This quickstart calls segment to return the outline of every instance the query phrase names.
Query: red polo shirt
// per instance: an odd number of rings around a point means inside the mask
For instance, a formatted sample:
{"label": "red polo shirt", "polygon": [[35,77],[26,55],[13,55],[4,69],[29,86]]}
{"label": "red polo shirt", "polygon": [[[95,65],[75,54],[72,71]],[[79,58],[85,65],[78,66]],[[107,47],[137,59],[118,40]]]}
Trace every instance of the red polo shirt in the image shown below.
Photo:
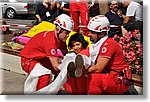
{"label": "red polo shirt", "polygon": [[108,69],[109,71],[111,67],[112,70],[119,70],[117,71],[124,69],[122,68],[128,67],[128,64],[125,62],[123,53],[122,49],[116,41],[111,38],[108,38],[102,45],[100,49],[99,56],[102,56],[110,58],[110,60],[106,67],[106,68],[110,68]]}
{"label": "red polo shirt", "polygon": [[25,46],[22,50],[21,53],[21,57],[30,58],[37,59],[44,58],[50,56],[57,56],[57,51],[56,53],[59,44],[57,40],[53,31],[45,31],[43,32],[42,32],[34,36]]}

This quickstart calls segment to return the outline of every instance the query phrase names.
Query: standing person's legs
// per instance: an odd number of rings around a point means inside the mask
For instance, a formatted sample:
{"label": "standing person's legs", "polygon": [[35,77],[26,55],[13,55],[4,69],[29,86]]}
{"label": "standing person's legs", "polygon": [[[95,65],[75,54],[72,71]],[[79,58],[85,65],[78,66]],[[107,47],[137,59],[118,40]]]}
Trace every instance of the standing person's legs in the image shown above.
{"label": "standing person's legs", "polygon": [[70,2],[70,14],[74,22],[74,31],[77,31],[78,30],[79,22],[79,12],[78,3],[72,2]]}
{"label": "standing person's legs", "polygon": [[78,32],[79,20],[79,12],[77,11],[70,11],[71,16],[74,22],[74,31],[77,32]]}
{"label": "standing person's legs", "polygon": [[87,36],[88,35],[88,31],[87,27],[89,20],[89,16],[88,12],[89,12],[86,4],[80,4],[80,8],[81,6],[80,10],[80,14],[81,22],[82,26],[86,26],[82,28],[83,32],[83,34]]}

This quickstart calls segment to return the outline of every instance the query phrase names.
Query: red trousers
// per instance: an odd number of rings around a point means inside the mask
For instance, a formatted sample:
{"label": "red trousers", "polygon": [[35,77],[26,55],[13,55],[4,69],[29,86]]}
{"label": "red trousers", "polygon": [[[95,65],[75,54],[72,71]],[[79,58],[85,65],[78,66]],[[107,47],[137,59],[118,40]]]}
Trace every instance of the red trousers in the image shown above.
{"label": "red trousers", "polygon": [[112,95],[117,94],[122,94],[126,92],[128,88],[128,86],[124,84],[124,80],[123,79],[121,80],[118,79],[118,75],[119,77],[118,73],[114,72],[113,72],[109,74],[93,73],[88,75],[87,84],[88,90],[87,88],[87,93],[93,95],[107,94],[108,96],[108,94]]}
{"label": "red trousers", "polygon": [[[28,73],[28,76],[33,69],[36,63],[40,63],[39,62],[31,59],[21,58],[21,65],[23,70]],[[44,76],[40,76],[37,84],[36,90],[42,89],[44,87],[50,84],[50,79],[51,81],[50,75],[42,75]],[[48,65],[47,61],[44,61],[44,63]],[[52,72],[53,74],[53,71]]]}
{"label": "red trousers", "polygon": [[79,23],[79,18],[80,16],[82,26],[86,26],[82,28],[84,35],[88,35],[87,31],[88,32],[87,26],[89,21],[88,10],[87,3],[85,2],[70,2],[70,14],[74,22],[74,31],[78,31],[79,27],[78,29]]}
{"label": "red trousers", "polygon": [[87,93],[87,81],[85,76],[83,74],[81,77],[77,78],[69,77],[68,75],[67,80],[67,81],[64,85],[65,90],[70,94],[75,95],[86,95]]}

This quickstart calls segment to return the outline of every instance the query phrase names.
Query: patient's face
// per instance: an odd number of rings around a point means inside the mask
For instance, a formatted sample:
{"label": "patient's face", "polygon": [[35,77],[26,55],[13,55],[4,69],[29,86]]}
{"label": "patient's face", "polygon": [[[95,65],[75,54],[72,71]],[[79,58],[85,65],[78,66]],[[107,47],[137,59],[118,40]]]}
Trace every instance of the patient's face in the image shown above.
{"label": "patient's face", "polygon": [[75,53],[80,53],[82,49],[83,49],[82,44],[81,42],[73,41],[72,43],[72,47],[73,51],[77,52]]}

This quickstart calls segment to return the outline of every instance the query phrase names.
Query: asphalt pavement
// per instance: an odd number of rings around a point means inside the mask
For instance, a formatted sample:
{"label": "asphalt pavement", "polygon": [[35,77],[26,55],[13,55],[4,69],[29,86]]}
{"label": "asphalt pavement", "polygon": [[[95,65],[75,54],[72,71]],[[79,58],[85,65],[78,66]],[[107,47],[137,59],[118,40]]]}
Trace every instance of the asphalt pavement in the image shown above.
{"label": "asphalt pavement", "polygon": [[23,94],[23,90],[24,82],[27,77],[25,74],[22,74],[7,70],[3,69],[0,69],[1,74],[2,76],[2,80],[0,81],[1,93],[3,95],[18,95]]}

